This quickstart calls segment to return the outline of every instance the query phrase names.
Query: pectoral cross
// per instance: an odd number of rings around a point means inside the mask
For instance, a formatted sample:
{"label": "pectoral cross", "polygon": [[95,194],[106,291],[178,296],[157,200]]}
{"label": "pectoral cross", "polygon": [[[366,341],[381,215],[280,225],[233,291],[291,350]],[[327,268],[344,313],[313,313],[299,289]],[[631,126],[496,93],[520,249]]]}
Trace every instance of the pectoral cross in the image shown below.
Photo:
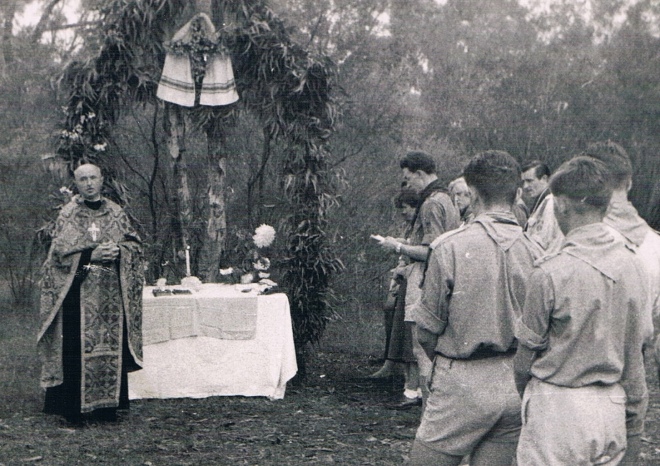
{"label": "pectoral cross", "polygon": [[91,236],[93,241],[96,241],[97,239],[97,234],[100,233],[100,229],[96,226],[94,222],[93,221],[91,225],[87,230]]}

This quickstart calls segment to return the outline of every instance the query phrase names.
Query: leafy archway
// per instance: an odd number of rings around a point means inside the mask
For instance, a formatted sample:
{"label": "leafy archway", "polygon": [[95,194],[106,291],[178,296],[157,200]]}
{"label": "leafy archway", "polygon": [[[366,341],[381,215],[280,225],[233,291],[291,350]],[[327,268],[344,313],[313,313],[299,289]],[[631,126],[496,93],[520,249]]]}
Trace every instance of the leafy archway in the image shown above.
{"label": "leafy archway", "polygon": [[[185,159],[186,134],[183,122],[189,120],[200,133],[205,133],[207,142],[208,200],[205,234],[199,247],[201,260],[197,270],[206,281],[215,281],[220,256],[224,249],[227,227],[225,203],[226,149],[227,129],[241,112],[251,112],[259,117],[265,137],[262,167],[268,162],[269,145],[277,139],[288,147],[281,187],[292,207],[287,219],[288,249],[283,280],[290,299],[296,344],[301,356],[307,343],[319,341],[328,318],[327,292],[330,277],[342,267],[340,262],[328,249],[325,238],[326,211],[336,200],[327,161],[327,142],[335,128],[339,108],[332,97],[336,67],[328,57],[314,55],[292,41],[284,25],[262,0],[191,2],[181,0],[111,0],[99,12],[103,26],[98,52],[86,60],[68,64],[60,81],[67,93],[66,116],[57,153],[72,169],[82,161],[94,162],[109,169],[114,125],[127,106],[151,104],[164,109],[163,119],[173,167],[181,243],[184,248],[192,241],[190,230],[193,219]],[[218,32],[217,44],[230,54],[240,100],[236,104],[220,107],[195,106],[189,109],[169,103],[158,103],[156,92],[169,40],[173,32],[200,9],[209,11]],[[111,176],[114,190],[120,200],[126,195],[121,180]],[[190,55],[201,60],[208,50],[202,45]],[[304,376],[304,358],[298,359]]]}

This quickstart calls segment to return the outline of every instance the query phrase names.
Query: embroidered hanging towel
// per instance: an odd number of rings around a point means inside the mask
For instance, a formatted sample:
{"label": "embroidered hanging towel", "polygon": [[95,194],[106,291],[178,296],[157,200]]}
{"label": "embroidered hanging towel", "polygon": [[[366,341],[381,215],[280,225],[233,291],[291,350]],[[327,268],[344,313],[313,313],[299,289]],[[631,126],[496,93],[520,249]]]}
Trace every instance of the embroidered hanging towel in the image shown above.
{"label": "embroidered hanging towel", "polygon": [[193,107],[195,100],[195,88],[191,70],[191,66],[189,57],[185,55],[179,55],[172,53],[167,53],[162,74],[157,91],[157,97],[165,101],[171,102],[182,106]]}
{"label": "embroidered hanging towel", "polygon": [[200,100],[201,105],[215,106],[228,105],[237,101],[239,97],[236,90],[232,66],[230,58],[224,54],[214,54],[208,57],[206,65],[206,70],[202,85]]}
{"label": "embroidered hanging towel", "polygon": [[[186,54],[167,52],[165,62],[157,92],[157,98],[183,106],[192,107],[195,103],[195,85],[193,77],[190,56]],[[207,58],[199,103],[203,105],[212,106],[227,105],[237,101],[239,97],[236,90],[232,66],[230,58],[224,53],[210,53]],[[217,45],[217,36],[212,21],[206,13],[198,13],[176,32],[171,41],[171,45],[182,46],[191,50],[194,44],[201,39],[205,39]]]}

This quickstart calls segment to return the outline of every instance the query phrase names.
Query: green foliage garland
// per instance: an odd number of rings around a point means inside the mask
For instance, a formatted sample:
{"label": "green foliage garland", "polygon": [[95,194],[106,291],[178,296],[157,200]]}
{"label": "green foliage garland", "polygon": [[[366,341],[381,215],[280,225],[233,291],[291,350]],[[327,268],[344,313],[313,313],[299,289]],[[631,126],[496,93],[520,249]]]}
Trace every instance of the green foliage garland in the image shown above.
{"label": "green foliage garland", "polygon": [[[342,263],[327,249],[324,232],[327,209],[336,202],[331,173],[327,168],[327,140],[333,132],[339,115],[338,105],[331,98],[336,71],[334,63],[326,56],[315,56],[289,39],[290,31],[263,1],[227,2],[225,10],[238,18],[238,26],[221,30],[217,44],[197,41],[193,55],[201,55],[226,46],[231,55],[242,108],[255,113],[272,139],[283,139],[289,147],[283,188],[290,202],[292,214],[288,218],[288,253],[283,262],[286,268],[283,285],[289,290],[296,344],[299,349],[320,339],[328,319],[328,287],[331,276],[342,268]],[[111,0],[101,12],[103,21],[102,44],[98,53],[87,60],[74,62],[66,67],[59,83],[68,90],[66,117],[59,139],[58,153],[72,168],[81,161],[94,162],[108,169],[106,148],[112,137],[111,131],[124,105],[156,102],[155,93],[167,46],[174,53],[191,52],[179,44],[166,44],[166,31],[187,4],[182,0]],[[189,112],[199,128],[229,122],[234,111],[201,106]]]}
{"label": "green foliage garland", "polygon": [[185,5],[185,0],[155,0],[137,1],[115,0],[110,2],[100,12],[103,19],[102,44],[98,53],[84,61],[74,61],[65,68],[60,79],[60,86],[67,90],[66,117],[57,153],[66,160],[74,162],[80,160],[97,161],[99,157],[98,147],[110,140],[111,127],[116,122],[124,104],[135,102],[142,103],[154,101],[156,88],[164,58],[164,27]]}
{"label": "green foliage garland", "polygon": [[[238,89],[244,105],[258,114],[273,138],[283,137],[289,144],[284,176],[284,190],[291,204],[291,213],[288,218],[288,254],[282,261],[284,272],[282,283],[288,290],[297,349],[304,354],[305,344],[319,342],[329,318],[330,307],[328,291],[331,277],[343,268],[341,261],[326,246],[326,216],[328,209],[336,203],[335,189],[331,181],[333,177],[327,166],[327,140],[334,130],[339,113],[338,105],[331,98],[336,72],[334,64],[326,55],[315,56],[289,39],[290,33],[279,18],[261,2],[244,2],[241,10],[244,23],[234,36],[232,57]],[[304,357],[298,359],[303,365],[300,369],[304,377]]]}

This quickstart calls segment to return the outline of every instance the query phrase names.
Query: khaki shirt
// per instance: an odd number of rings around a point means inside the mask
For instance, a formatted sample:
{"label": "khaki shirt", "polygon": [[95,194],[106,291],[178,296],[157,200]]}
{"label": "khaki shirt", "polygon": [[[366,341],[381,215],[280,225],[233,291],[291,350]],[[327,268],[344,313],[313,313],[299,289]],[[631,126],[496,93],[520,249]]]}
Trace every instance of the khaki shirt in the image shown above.
{"label": "khaki shirt", "polygon": [[455,229],[459,227],[461,222],[458,210],[454,205],[449,196],[445,192],[437,191],[427,197],[420,207],[418,215],[416,219],[410,239],[410,244],[415,245],[429,245],[439,236],[444,233]]}
{"label": "khaki shirt", "polygon": [[[438,237],[448,231],[456,229],[460,226],[460,214],[448,195],[440,191],[436,191],[429,195],[420,207],[410,238],[410,245],[429,245]],[[424,276],[425,262],[415,261],[411,263],[405,302],[405,321],[416,321],[415,307],[421,297],[421,291],[420,286]]]}
{"label": "khaki shirt", "polygon": [[429,259],[421,300],[417,308],[417,325],[423,329],[438,336],[436,351],[447,357],[461,359],[470,357],[477,350],[505,352],[511,349],[514,343],[514,320],[521,315],[526,289],[526,281],[540,252],[524,235],[514,216],[509,212],[480,214],[469,224],[458,230],[446,234],[436,242]]}
{"label": "khaki shirt", "polygon": [[574,229],[567,236],[559,253],[540,260],[530,278],[522,317],[517,326],[516,335],[520,344],[539,353],[530,370],[534,377],[551,384],[567,387],[580,387],[596,384],[611,385],[619,382],[626,392],[629,420],[635,418],[635,426],[640,427],[639,413],[644,412],[640,405],[646,394],[645,376],[642,349],[644,341],[652,330],[644,312],[646,304],[646,282],[643,266],[632,251],[616,240],[603,222]]}
{"label": "khaki shirt", "polygon": [[660,235],[655,231],[639,216],[637,211],[630,202],[611,202],[604,223],[610,228],[615,237],[631,247],[641,260],[645,267],[649,293],[648,304],[655,328],[655,353],[656,361],[660,363]]}

